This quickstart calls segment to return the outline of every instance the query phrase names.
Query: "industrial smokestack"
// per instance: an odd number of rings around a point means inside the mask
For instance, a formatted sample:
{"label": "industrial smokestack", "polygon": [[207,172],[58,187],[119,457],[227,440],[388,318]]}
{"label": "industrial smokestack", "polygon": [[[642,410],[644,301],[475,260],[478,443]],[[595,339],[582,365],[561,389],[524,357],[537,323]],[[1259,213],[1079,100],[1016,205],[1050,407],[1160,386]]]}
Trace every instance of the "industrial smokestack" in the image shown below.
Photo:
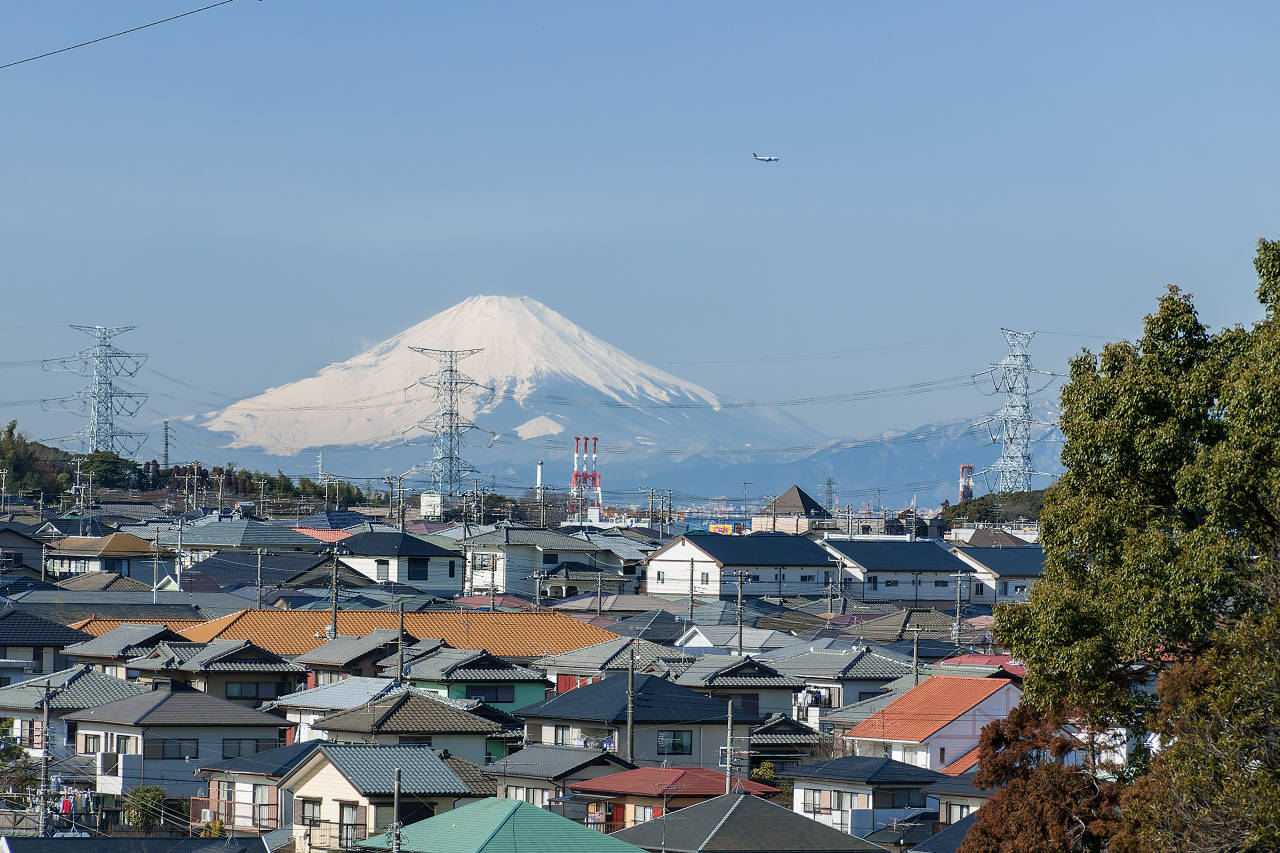
{"label": "industrial smokestack", "polygon": [[537,463],[536,488],[540,491],[542,487],[543,477],[543,461],[539,460]]}

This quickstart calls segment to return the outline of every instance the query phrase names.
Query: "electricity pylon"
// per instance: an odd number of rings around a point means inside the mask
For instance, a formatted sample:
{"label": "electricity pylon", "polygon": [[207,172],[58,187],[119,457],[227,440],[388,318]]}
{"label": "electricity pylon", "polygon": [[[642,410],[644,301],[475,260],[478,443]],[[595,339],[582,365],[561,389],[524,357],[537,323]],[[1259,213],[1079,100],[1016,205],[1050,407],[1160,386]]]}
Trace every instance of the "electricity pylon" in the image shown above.
{"label": "electricity pylon", "polygon": [[68,437],[85,441],[90,452],[111,452],[121,456],[135,455],[147,438],[147,434],[124,429],[116,424],[116,416],[133,417],[147,401],[149,395],[122,390],[115,383],[116,377],[131,377],[137,374],[148,358],[146,354],[124,352],[112,344],[111,339],[137,326],[113,327],[70,325],[95,339],[94,345],[68,357],[43,360],[42,365],[45,369],[71,372],[91,379],[91,385],[69,396],[42,400],[46,410],[53,404],[64,411],[77,411],[89,418],[88,425]]}
{"label": "electricity pylon", "polygon": [[431,417],[419,422],[417,426],[434,434],[434,447],[432,459],[428,466],[434,489],[446,501],[459,495],[464,480],[478,471],[461,456],[462,436],[468,431],[479,428],[472,421],[462,416],[460,408],[464,391],[470,388],[484,388],[457,368],[460,361],[481,352],[483,348],[452,350],[411,347],[409,348],[440,362],[440,369],[428,376],[419,379],[419,383],[437,390],[437,407]]}

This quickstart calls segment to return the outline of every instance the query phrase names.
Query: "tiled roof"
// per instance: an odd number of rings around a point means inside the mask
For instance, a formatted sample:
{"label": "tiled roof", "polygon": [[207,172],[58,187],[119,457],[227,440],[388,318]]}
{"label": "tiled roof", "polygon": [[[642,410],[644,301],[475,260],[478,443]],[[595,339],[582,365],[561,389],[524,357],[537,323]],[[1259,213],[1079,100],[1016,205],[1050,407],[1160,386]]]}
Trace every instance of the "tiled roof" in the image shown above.
{"label": "tiled roof", "polygon": [[[686,534],[680,538],[686,540],[708,555],[721,567],[748,566],[786,566],[831,568],[832,564],[826,551],[805,536],[782,535],[770,536],[730,536],[715,534]],[[664,552],[681,540],[677,540],[650,555],[650,559]]]}
{"label": "tiled roof", "polygon": [[574,650],[540,658],[533,662],[544,669],[570,669],[615,670],[629,668],[630,647],[635,648],[636,668],[642,670],[660,660],[690,662],[694,658],[686,653],[647,641],[633,638],[619,637]]}
{"label": "tiled roof", "polygon": [[905,572],[909,573],[924,572],[954,574],[958,572],[968,573],[972,571],[970,566],[933,540],[893,541],[828,539],[824,541],[827,547],[870,572],[883,573]]}
{"label": "tiled roof", "polygon": [[325,756],[362,795],[385,795],[393,793],[394,769],[401,768],[401,793],[406,795],[449,794],[468,797],[470,789],[457,775],[450,770],[429,745],[354,745],[325,743],[319,749],[319,753]]}
{"label": "tiled roof", "polygon": [[278,698],[270,707],[307,709],[329,711],[349,709],[367,703],[397,688],[393,679],[352,676],[337,682],[292,693]]}
{"label": "tiled roof", "polygon": [[[713,797],[726,793],[726,774],[712,769],[699,767],[675,768],[645,767],[571,783],[569,787],[576,791],[616,794],[651,796],[664,791],[678,792],[677,797]],[[734,776],[734,788],[759,796],[768,796],[779,793],[779,789]]]}
{"label": "tiled roof", "polygon": [[[405,647],[403,659],[407,669],[410,664],[447,646],[443,639],[437,638],[425,638]],[[399,664],[400,656],[398,649],[393,649],[391,653],[375,662],[375,667],[380,670],[393,669]]]}
{"label": "tiled roof", "polygon": [[[405,613],[405,630],[416,637],[439,637],[455,648],[484,648],[501,657],[534,657],[566,651],[610,639],[616,635],[555,612],[508,613],[471,611],[439,611]],[[260,645],[282,655],[301,655],[324,643],[324,629],[331,623],[328,611],[286,611],[272,610],[244,610],[184,631],[184,636],[195,641],[206,641],[216,638],[242,639],[251,638]],[[361,637],[376,628],[395,628],[398,614],[387,610],[340,610],[338,616],[338,634]]]}
{"label": "tiled roof", "polygon": [[[762,628],[744,627],[742,631],[742,647],[753,651],[779,648],[793,643],[795,638],[782,632]],[[723,648],[736,647],[738,639],[738,629],[733,625],[720,625],[700,625],[693,628],[714,646]]]}
{"label": "tiled roof", "polygon": [[530,611],[538,609],[532,601],[516,595],[507,593],[508,594],[497,594],[492,597],[485,595],[474,595],[453,599],[453,603],[459,607],[472,608],[487,608],[491,606],[506,610],[526,610]]}
{"label": "tiled roof", "polygon": [[[222,586],[241,584],[257,585],[257,554],[236,550],[219,550],[197,563],[196,568]],[[263,553],[262,558],[262,578],[264,586],[278,586],[307,571],[326,562],[329,558],[319,554],[293,551],[276,553]]]}
{"label": "tiled roof", "polygon": [[544,551],[561,552],[594,552],[600,550],[599,546],[575,537],[554,531],[538,528],[500,526],[493,531],[473,536],[462,541],[466,546],[491,547],[501,547],[510,545],[536,547]]}
{"label": "tiled roof", "polygon": [[[620,611],[641,613],[657,609],[667,610],[678,615],[687,613],[687,600],[679,601],[638,594],[606,594],[600,596],[600,608],[603,614],[614,614]],[[552,605],[554,610],[575,611],[587,611],[594,612],[596,608],[596,597],[594,592],[559,600]]]}
{"label": "tiled roof", "polygon": [[54,621],[30,613],[19,607],[7,604],[0,611],[0,646],[62,646],[74,644],[89,639],[90,635]]}
{"label": "tiled roof", "polygon": [[140,625],[149,625],[167,627],[176,632],[199,625],[205,624],[207,620],[197,619],[121,619],[92,617],[72,623],[68,626],[91,636],[101,637],[125,624]]}
{"label": "tiled roof", "polygon": [[1011,655],[962,654],[950,657],[932,666],[958,665],[998,666],[1009,674],[1019,678],[1025,677],[1026,673],[1025,665],[1013,659]]}
{"label": "tiled roof", "polygon": [[150,591],[151,585],[130,577],[126,577],[114,572],[99,571],[78,574],[59,582],[57,586],[64,589],[73,590],[115,590]]}
{"label": "tiled roof", "polygon": [[888,705],[883,709],[847,731],[845,737],[921,742],[943,727],[1002,689],[1012,686],[1010,682],[1003,679],[983,678],[968,678],[956,676],[932,676]]}
{"label": "tiled roof", "polygon": [[879,844],[889,849],[901,850],[914,848],[915,844],[925,841],[933,835],[933,828],[938,821],[939,814],[937,809],[908,809],[905,813],[890,824],[866,834],[866,840]]}
{"label": "tiled roof", "polygon": [[830,723],[838,725],[859,723],[869,718],[889,705],[907,691],[903,690],[887,690],[881,694],[868,699],[862,700],[822,713],[821,720],[825,723]]}
{"label": "tiled roof", "polygon": [[50,709],[79,710],[109,703],[149,691],[145,686],[99,672],[85,665],[81,665],[0,688],[0,709],[29,710],[41,707],[43,692],[41,685],[50,684]]}
{"label": "tiled roof", "polygon": [[658,608],[618,621],[610,630],[621,635],[639,638],[659,643],[673,642],[685,633],[690,625],[686,617]]}
{"label": "tiled roof", "polygon": [[132,556],[152,553],[152,545],[148,542],[128,533],[115,532],[105,536],[97,537],[70,536],[52,543],[49,550],[49,554],[58,554],[88,556]]}
{"label": "tiled roof", "polygon": [[755,660],[749,656],[725,655],[706,655],[692,662],[676,680],[677,684],[695,688],[729,688],[734,687],[799,689],[805,687],[805,682],[801,679],[782,674],[764,662]]}
{"label": "tiled roof", "polygon": [[816,678],[836,680],[852,680],[893,679],[912,673],[911,661],[894,654],[863,646],[848,650],[817,649],[787,656],[766,655],[765,660],[780,672],[802,678]]}
{"label": "tiled roof", "polygon": [[979,759],[979,748],[976,746],[962,756],[941,769],[941,773],[950,776],[960,776],[967,773],[972,770],[977,766]]}
{"label": "tiled roof", "polygon": [[[311,551],[320,547],[320,543],[315,539],[290,528],[252,519],[220,517],[216,515],[209,515],[192,523],[183,525],[182,536],[184,546],[252,548],[295,548]],[[146,540],[159,539],[162,546],[177,546],[180,527],[174,523],[151,523],[125,526],[126,531]]]}
{"label": "tiled roof", "polygon": [[[542,808],[515,799],[487,798],[404,827],[401,831],[400,849],[406,853],[435,853],[446,850],[450,853],[641,853],[639,848]],[[392,846],[389,836],[382,834],[361,842],[362,847],[389,850]]]}
{"label": "tiled roof", "polygon": [[758,514],[762,516],[802,516],[814,518],[830,518],[831,514],[827,509],[797,486],[794,485],[778,496]]}
{"label": "tiled roof", "polygon": [[612,552],[625,562],[630,563],[639,561],[656,549],[657,545],[639,541],[631,537],[617,534],[585,531],[574,532],[572,536],[595,545],[600,548]]}
{"label": "tiled roof", "polygon": [[341,541],[343,546],[355,555],[372,556],[423,557],[461,558],[462,554],[457,550],[446,549],[420,538],[397,531],[393,533],[389,532],[371,532],[359,533]]}
{"label": "tiled roof", "polygon": [[913,633],[907,629],[918,626],[923,629],[920,633],[920,639],[950,640],[954,621],[952,617],[935,610],[919,608],[902,610],[873,619],[860,622],[853,630],[859,635],[868,639],[883,642],[893,642],[912,637]]}
{"label": "tiled roof", "polygon": [[613,833],[610,837],[628,841],[651,851],[662,849],[684,853],[700,853],[704,851],[731,851],[735,853],[770,853],[781,850],[815,853],[857,853],[862,850],[883,853],[885,848],[816,821],[763,798],[737,792],[719,796]]}
{"label": "tiled roof", "polygon": [[752,744],[815,744],[831,741],[831,736],[815,730],[793,718],[779,714],[775,714],[763,723],[751,729],[750,738]]}
{"label": "tiled roof", "polygon": [[459,709],[417,690],[403,689],[378,698],[366,705],[332,713],[312,724],[313,728],[323,731],[374,734],[460,734],[464,733],[491,734],[501,731],[501,726],[489,720]]}
{"label": "tiled roof", "polygon": [[448,752],[448,750],[442,750],[439,754],[445,765],[465,783],[474,797],[495,797],[499,794],[497,781],[493,776],[486,774],[484,766]]}
{"label": "tiled roof", "polygon": [[86,724],[113,724],[129,726],[204,726],[269,727],[278,728],[287,725],[284,720],[199,691],[184,689],[180,690],[155,690],[70,714],[66,719]]}
{"label": "tiled roof", "polygon": [[306,669],[301,665],[287,660],[246,640],[216,640],[208,643],[193,643],[161,642],[148,654],[129,661],[129,666],[140,670],[159,671],[171,670],[187,672],[255,672],[292,673],[300,676]]}
{"label": "tiled roof", "polygon": [[[640,673],[634,677],[634,721],[638,724],[682,722],[688,723],[724,721],[727,713],[727,701],[712,698],[654,675]],[[518,714],[527,718],[559,719],[608,724],[625,723],[627,716],[627,677],[612,676],[574,689],[518,710]],[[751,716],[741,715],[744,723],[753,720]]]}
{"label": "tiled roof", "polygon": [[343,530],[333,530],[302,527],[295,527],[290,528],[298,532],[322,542],[331,544],[342,541],[354,535],[351,531]]}
{"label": "tiled roof", "polygon": [[323,742],[316,740],[309,740],[274,749],[212,763],[201,764],[197,770],[227,773],[240,773],[279,777],[284,775],[299,763],[307,759]]}
{"label": "tiled roof", "polygon": [[408,678],[442,683],[484,681],[542,682],[546,679],[542,672],[517,665],[494,656],[483,650],[442,648],[434,653],[424,656],[406,667]]}
{"label": "tiled roof", "polygon": [[66,647],[63,653],[70,656],[115,658],[123,656],[127,650],[146,645],[153,645],[162,640],[170,640],[179,641],[183,638],[164,624],[152,624],[122,623],[115,628],[100,635]]}
{"label": "tiled roof", "polygon": [[987,568],[1000,577],[1040,577],[1044,563],[1044,554],[1040,545],[1025,545],[1018,547],[972,547],[960,549],[953,549],[959,559],[966,559],[978,563]]}
{"label": "tiled roof", "polygon": [[854,782],[876,785],[922,785],[938,780],[939,774],[931,770],[888,758],[867,756],[848,756],[810,764],[790,767],[782,772],[785,777]]}
{"label": "tiled roof", "polygon": [[912,853],[958,853],[968,832],[976,820],[977,812],[971,812],[967,817],[946,826],[937,833],[911,847]]}
{"label": "tiled roof", "polygon": [[507,775],[550,780],[558,780],[584,767],[596,764],[609,764],[628,769],[635,766],[612,753],[585,747],[544,744],[529,744],[520,750],[487,766],[486,772],[500,778]]}
{"label": "tiled roof", "polygon": [[[299,663],[308,664],[347,665],[360,658],[398,642],[399,632],[394,628],[377,628],[362,637],[338,636],[294,659]],[[406,646],[416,641],[411,637],[406,637]]]}
{"label": "tiled roof", "polygon": [[343,530],[353,526],[371,521],[372,517],[355,511],[347,510],[325,510],[304,517],[295,523],[294,527],[304,527],[325,530]]}

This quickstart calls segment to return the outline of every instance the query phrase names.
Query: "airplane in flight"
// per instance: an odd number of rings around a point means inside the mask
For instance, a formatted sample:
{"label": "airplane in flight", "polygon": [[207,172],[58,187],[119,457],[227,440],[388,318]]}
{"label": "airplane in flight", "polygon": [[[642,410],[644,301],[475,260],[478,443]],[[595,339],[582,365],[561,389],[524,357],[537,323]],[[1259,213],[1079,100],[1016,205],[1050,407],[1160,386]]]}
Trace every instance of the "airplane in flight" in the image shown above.
{"label": "airplane in flight", "polygon": [[775,163],[780,161],[780,156],[776,155],[759,155],[754,152],[752,153],[753,158],[758,161],[768,163]]}

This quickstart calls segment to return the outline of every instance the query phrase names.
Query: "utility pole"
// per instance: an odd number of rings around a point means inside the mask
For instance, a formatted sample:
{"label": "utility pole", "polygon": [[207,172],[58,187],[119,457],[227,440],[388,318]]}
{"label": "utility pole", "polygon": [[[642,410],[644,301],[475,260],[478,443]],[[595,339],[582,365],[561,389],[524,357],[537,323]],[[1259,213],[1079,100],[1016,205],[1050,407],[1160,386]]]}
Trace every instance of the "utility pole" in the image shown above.
{"label": "utility pole", "polygon": [[47,678],[41,688],[43,693],[42,702],[41,752],[40,769],[40,787],[38,797],[39,820],[38,829],[38,837],[48,837],[48,820],[49,742],[48,732],[49,728],[49,718],[50,684]]}
{"label": "utility pole", "polygon": [[7,474],[9,473],[7,469],[0,469],[0,514],[5,513],[7,502]]}
{"label": "utility pole", "polygon": [[672,516],[672,490],[668,489],[666,492],[666,510],[663,517],[665,528],[665,534],[669,535],[673,525]]}
{"label": "utility pole", "polygon": [[634,752],[634,688],[635,666],[635,643],[633,639],[628,641],[629,656],[628,661],[627,686],[626,735],[626,752],[625,757],[628,761],[632,760]]}
{"label": "utility pole", "polygon": [[48,547],[47,543],[41,543],[41,561],[40,566],[41,578],[42,584],[46,579],[46,571],[47,551]]}
{"label": "utility pole", "polygon": [[956,580],[956,592],[955,611],[952,629],[952,638],[958,649],[960,645],[960,632],[962,600],[961,601],[962,587],[967,574],[958,570],[953,576]]}
{"label": "utility pole", "polygon": [[692,556],[689,561],[690,569],[689,598],[689,619],[692,623],[694,616],[695,599],[694,596],[694,590],[695,568],[694,559]]}
{"label": "utility pole", "polygon": [[601,617],[601,609],[602,586],[603,572],[602,570],[597,574],[596,589],[596,595],[595,608],[597,618]]}
{"label": "utility pole", "polygon": [[735,761],[733,745],[733,699],[728,700],[727,717],[726,752],[726,788],[725,793],[728,794],[732,792],[732,784]]}
{"label": "utility pole", "polygon": [[647,489],[649,501],[648,516],[648,523],[650,528],[653,528],[654,524],[654,498],[655,490],[651,488]]}
{"label": "utility pole", "polygon": [[264,478],[259,482],[260,492],[260,500],[259,517],[265,519],[267,518],[267,510],[265,498],[265,492],[267,484],[267,480]]}
{"label": "utility pole", "polygon": [[394,771],[393,786],[393,814],[392,837],[392,853],[401,853],[401,832],[400,809],[401,779],[401,769],[397,767]]}
{"label": "utility pole", "polygon": [[912,656],[914,683],[915,687],[919,685],[919,668],[918,645],[919,637],[922,627],[918,625],[912,625],[906,629],[913,632],[913,658]]}
{"label": "utility pole", "polygon": [[540,598],[541,582],[545,575],[539,571],[532,574],[535,582],[535,609],[541,609]]}
{"label": "utility pole", "polygon": [[335,545],[331,550],[331,606],[330,639],[338,637],[338,558],[339,548]]}
{"label": "utility pole", "polygon": [[158,603],[158,569],[159,547],[159,536],[157,532],[157,536],[153,542],[153,573],[152,596],[152,604]]}
{"label": "utility pole", "polygon": [[735,577],[737,589],[736,602],[736,643],[737,653],[740,657],[743,653],[743,587],[745,579],[749,576],[745,570],[738,570],[732,573]]}
{"label": "utility pole", "polygon": [[404,604],[401,600],[398,604],[398,637],[397,660],[397,669],[396,684],[402,683],[404,676]]}
{"label": "utility pole", "polygon": [[[178,525],[177,553],[175,557],[175,578],[178,589],[182,590],[182,563],[184,555],[183,544],[184,518],[180,515]],[[157,541],[159,537],[159,532],[157,529]]]}
{"label": "utility pole", "polygon": [[170,452],[170,438],[171,434],[170,421],[166,419],[163,422],[163,441],[162,468],[167,471],[170,467],[169,450]]}
{"label": "utility pole", "polygon": [[262,580],[262,562],[264,549],[258,548],[256,551],[257,560],[256,581],[256,609],[262,609],[262,595],[263,591]]}
{"label": "utility pole", "polygon": [[221,517],[223,510],[224,503],[223,496],[223,488],[226,475],[225,472],[217,476],[218,484],[218,504],[219,516]]}

